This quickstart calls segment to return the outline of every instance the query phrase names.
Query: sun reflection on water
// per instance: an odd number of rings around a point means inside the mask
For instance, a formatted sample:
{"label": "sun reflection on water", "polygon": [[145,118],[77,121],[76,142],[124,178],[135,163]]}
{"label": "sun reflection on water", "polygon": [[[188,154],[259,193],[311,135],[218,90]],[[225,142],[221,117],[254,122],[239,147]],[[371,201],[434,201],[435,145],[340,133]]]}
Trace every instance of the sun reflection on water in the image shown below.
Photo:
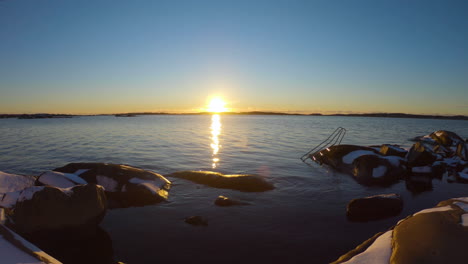
{"label": "sun reflection on water", "polygon": [[214,169],[216,168],[219,161],[219,159],[217,155],[221,146],[219,143],[219,136],[221,133],[221,119],[219,114],[213,114],[212,117],[210,130],[211,128],[211,145],[210,145],[212,149],[212,168]]}

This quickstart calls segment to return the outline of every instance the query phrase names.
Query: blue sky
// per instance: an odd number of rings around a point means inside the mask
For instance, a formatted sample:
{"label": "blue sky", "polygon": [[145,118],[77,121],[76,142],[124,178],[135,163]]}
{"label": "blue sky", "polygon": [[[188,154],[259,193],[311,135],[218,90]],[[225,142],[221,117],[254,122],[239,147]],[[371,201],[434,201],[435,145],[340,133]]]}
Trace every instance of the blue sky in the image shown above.
{"label": "blue sky", "polygon": [[194,112],[204,107],[211,96],[222,96],[231,109],[239,111],[253,110],[333,113],[338,112],[400,112],[424,114],[468,114],[468,2],[464,1],[180,1],[92,1],[0,0],[0,113],[24,113],[39,112],[62,113],[102,113],[152,111]]}

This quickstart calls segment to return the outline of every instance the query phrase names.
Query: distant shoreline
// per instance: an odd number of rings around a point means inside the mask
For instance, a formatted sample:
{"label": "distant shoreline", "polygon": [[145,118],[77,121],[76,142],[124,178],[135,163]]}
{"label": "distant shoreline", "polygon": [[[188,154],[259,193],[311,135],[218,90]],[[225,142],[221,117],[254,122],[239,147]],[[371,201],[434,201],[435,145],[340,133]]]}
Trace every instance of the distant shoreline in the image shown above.
{"label": "distant shoreline", "polygon": [[[423,115],[415,114],[393,113],[375,113],[353,114],[325,114],[315,113],[309,114],[289,113],[277,112],[255,111],[250,111],[248,112],[223,112],[222,115],[270,115],[293,116],[323,116],[327,117],[331,116],[348,117],[369,117],[392,118],[403,118],[426,119],[462,120],[468,120],[468,116],[460,115],[452,115],[448,116],[442,115]],[[83,114],[78,115],[64,114],[47,114],[43,113],[39,114],[0,114],[0,118],[36,119],[55,118],[68,118],[84,116],[105,116],[128,117],[134,117],[146,115],[211,115],[211,112],[187,113],[150,112],[134,112],[130,113],[100,114],[91,114],[87,115]]]}

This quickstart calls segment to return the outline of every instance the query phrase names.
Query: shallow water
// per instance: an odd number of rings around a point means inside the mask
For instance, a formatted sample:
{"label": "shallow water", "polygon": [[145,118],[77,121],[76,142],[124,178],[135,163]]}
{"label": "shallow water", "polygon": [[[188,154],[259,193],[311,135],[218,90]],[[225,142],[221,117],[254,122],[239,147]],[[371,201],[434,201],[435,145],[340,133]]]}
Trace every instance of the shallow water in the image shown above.
{"label": "shallow water", "polygon": [[[169,178],[173,183],[168,202],[150,206],[110,210],[100,226],[110,235],[116,259],[128,263],[143,263],[192,261],[210,263],[232,263],[241,261],[247,263],[328,263],[374,234],[392,226],[401,218],[418,210],[435,205],[438,201],[459,196],[467,196],[467,185],[447,183],[446,179],[433,180],[433,191],[414,194],[407,190],[403,181],[386,188],[361,186],[350,177],[318,166],[310,167],[302,163],[299,157],[324,139],[338,127],[345,127],[348,132],[342,143],[364,145],[390,143],[410,147],[413,143],[408,139],[442,129],[454,131],[464,138],[468,137],[467,121],[417,119],[305,116],[237,116],[233,115],[209,116],[182,115],[178,116],[143,116],[132,118],[119,118],[107,116],[34,120],[0,119],[0,171],[34,175],[73,162],[97,162],[122,163],[151,170],[164,175],[181,170],[210,170],[226,173],[253,173],[262,175],[275,184],[276,190],[263,193],[249,193],[211,188],[180,179]],[[400,216],[368,223],[353,223],[346,220],[346,204],[353,198],[391,192],[399,193],[406,203]],[[213,203],[219,194],[247,201],[251,205],[225,208],[217,207]],[[195,227],[184,223],[184,217],[202,215],[210,224],[205,227]]]}

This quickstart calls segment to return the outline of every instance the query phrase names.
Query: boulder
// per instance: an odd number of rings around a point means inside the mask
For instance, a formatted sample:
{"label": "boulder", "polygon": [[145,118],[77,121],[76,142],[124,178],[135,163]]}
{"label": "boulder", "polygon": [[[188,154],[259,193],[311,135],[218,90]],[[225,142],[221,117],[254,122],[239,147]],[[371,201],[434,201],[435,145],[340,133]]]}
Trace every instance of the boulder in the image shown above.
{"label": "boulder", "polygon": [[360,156],[353,161],[353,175],[358,182],[365,185],[386,185],[394,183],[398,181],[405,174],[406,170],[403,165],[403,160],[393,159],[388,159],[384,157],[372,154],[374,155],[364,155]]}
{"label": "boulder", "polygon": [[458,143],[456,149],[456,155],[460,158],[465,161],[468,161],[468,148],[466,143],[462,142],[460,143]]}
{"label": "boulder", "polygon": [[216,188],[229,189],[237,190],[245,192],[262,192],[272,190],[274,189],[274,185],[266,181],[264,177],[257,175],[245,174],[241,174],[225,175],[220,173],[209,171],[182,171],[176,172],[167,176],[189,180],[194,182]]}
{"label": "boulder", "polygon": [[395,194],[387,194],[385,195],[378,195],[367,197],[362,198],[354,199],[348,203],[347,208],[347,216],[349,220],[354,221],[366,221],[377,220],[386,218],[398,215],[401,211],[403,207],[403,201],[399,195]]}
{"label": "boulder", "polygon": [[214,203],[215,205],[224,207],[228,206],[243,205],[247,205],[250,203],[243,202],[239,200],[233,199],[223,196],[218,196]]}
{"label": "boulder", "polygon": [[405,158],[406,155],[408,151],[399,147],[400,146],[394,145],[385,144],[380,147],[380,151],[379,152],[384,156],[399,156],[397,157]]}
{"label": "boulder", "polygon": [[439,144],[447,147],[454,146],[455,146],[460,143],[465,143],[465,142],[460,136],[455,133],[450,131],[440,130],[432,133],[428,136],[431,138]]}
{"label": "boulder", "polygon": [[2,201],[8,201],[8,208],[13,209],[8,211],[10,223],[16,231],[23,234],[71,229],[80,229],[95,228],[101,221],[105,215],[107,208],[107,202],[103,187],[93,184],[87,184],[65,189],[45,186],[38,186],[30,187],[20,192],[7,193]]}
{"label": "boulder", "polygon": [[411,148],[408,153],[406,159],[407,157],[407,162],[408,166],[413,167],[415,167],[431,165],[436,161],[437,157],[432,151],[430,148],[426,147],[423,143],[419,142],[416,142]]}
{"label": "boulder", "polygon": [[351,264],[365,263],[382,264],[391,263],[395,264],[418,263],[465,263],[468,258],[468,252],[465,247],[468,243],[468,197],[462,197],[440,202],[436,207],[423,210],[398,222],[393,228],[388,231],[379,233],[356,248],[339,258],[334,264],[342,263]]}
{"label": "boulder", "polygon": [[[54,169],[55,172],[63,173],[66,181],[71,181],[76,183],[79,178],[89,183],[93,183],[103,186],[111,203],[111,207],[118,207],[141,206],[157,203],[167,199],[171,183],[166,178],[159,174],[149,171],[125,165],[101,163],[72,163],[63,167]],[[70,174],[77,176],[75,177],[69,177]],[[43,177],[39,177],[40,181]]]}
{"label": "boulder", "polygon": [[7,173],[0,171],[0,193],[6,193],[19,191],[29,187],[34,186],[35,178],[31,176],[18,175],[14,174]]}

